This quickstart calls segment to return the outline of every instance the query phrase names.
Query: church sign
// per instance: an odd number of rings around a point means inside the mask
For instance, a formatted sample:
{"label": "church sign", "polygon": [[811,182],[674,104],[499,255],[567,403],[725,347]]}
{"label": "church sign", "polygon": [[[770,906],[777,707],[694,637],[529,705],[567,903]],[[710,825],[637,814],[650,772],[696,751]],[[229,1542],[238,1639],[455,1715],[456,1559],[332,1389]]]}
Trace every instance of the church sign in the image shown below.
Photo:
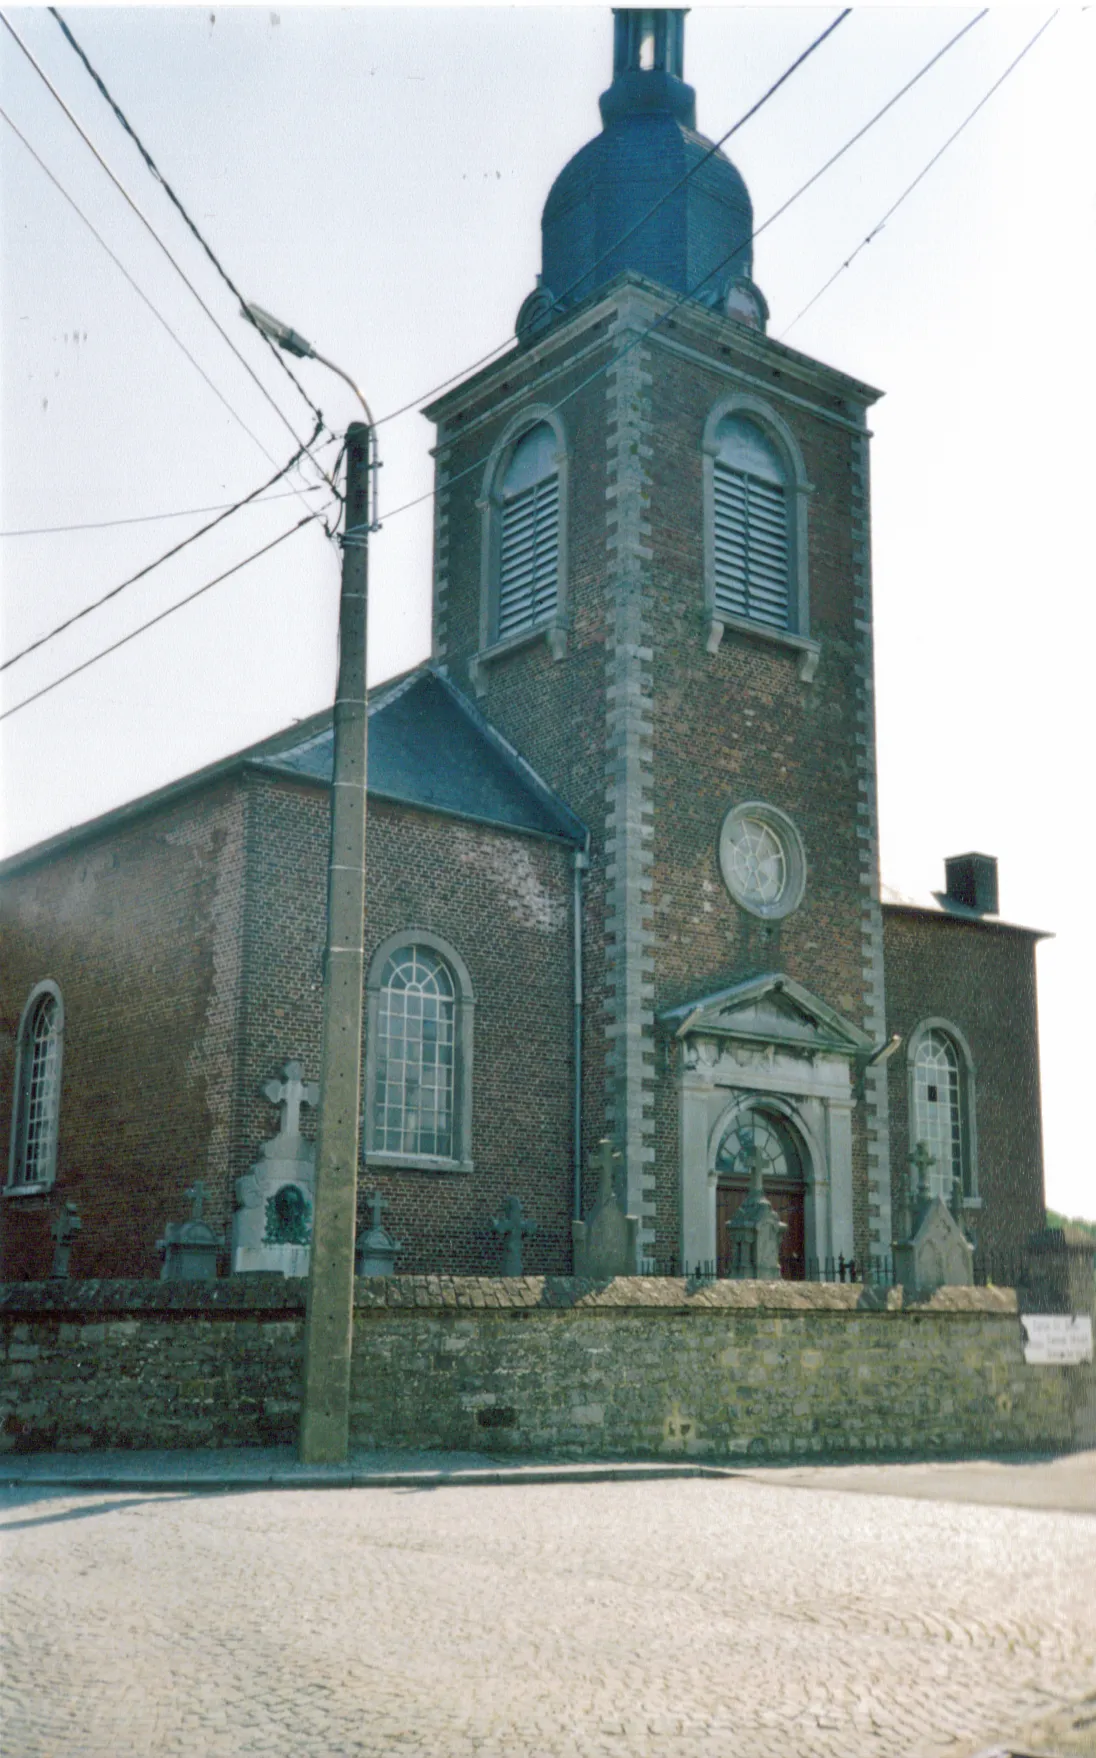
{"label": "church sign", "polygon": [[1024,1341],[1024,1360],[1029,1364],[1060,1366],[1088,1363],[1093,1361],[1093,1328],[1091,1316],[1083,1315],[1036,1314],[1021,1316],[1020,1320]]}

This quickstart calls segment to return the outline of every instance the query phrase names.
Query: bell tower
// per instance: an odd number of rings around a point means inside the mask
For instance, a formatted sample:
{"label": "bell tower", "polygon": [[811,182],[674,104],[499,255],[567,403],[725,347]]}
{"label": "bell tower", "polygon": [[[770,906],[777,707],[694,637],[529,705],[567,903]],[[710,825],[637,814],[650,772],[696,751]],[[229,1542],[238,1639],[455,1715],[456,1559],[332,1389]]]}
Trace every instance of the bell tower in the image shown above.
{"label": "bell tower", "polygon": [[613,81],[600,100],[602,129],[558,175],[542,211],[542,275],[518,314],[516,347],[428,409],[437,426],[434,657],[590,827],[590,863],[584,890],[585,1014],[582,1126],[587,1144],[609,1133],[623,1154],[629,1211],[639,1216],[642,1255],[662,1264],[717,1256],[717,1190],[734,1185],[736,1158],[771,1138],[802,1185],[803,1252],[818,1257],[889,1249],[890,1203],[885,1082],[867,1061],[884,1034],[882,928],[877,873],[867,411],[877,391],[766,336],[767,306],[753,279],[751,202],[740,172],[696,130],[695,93],[684,81],[684,12],[619,8],[614,15]]}

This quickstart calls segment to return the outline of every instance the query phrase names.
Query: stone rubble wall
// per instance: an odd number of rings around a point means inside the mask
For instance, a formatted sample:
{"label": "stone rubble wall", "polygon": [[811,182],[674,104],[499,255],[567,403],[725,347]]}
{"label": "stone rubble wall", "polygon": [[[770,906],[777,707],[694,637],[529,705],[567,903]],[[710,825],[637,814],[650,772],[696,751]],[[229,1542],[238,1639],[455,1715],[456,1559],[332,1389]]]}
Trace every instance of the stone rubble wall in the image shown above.
{"label": "stone rubble wall", "polygon": [[[357,1284],[351,1424],[354,1445],[452,1448],[579,1457],[620,1454],[721,1459],[1002,1452],[1080,1446],[1096,1379],[1093,1367],[1051,1368],[1025,1365],[1014,1292],[998,1288],[949,1289],[910,1309],[893,1290],[879,1309],[863,1306],[859,1286],[623,1279],[600,1285],[563,1278],[394,1277]],[[305,1289],[303,1282],[258,1276],[205,1284],[116,1282],[8,1285],[0,1289],[0,1450],[219,1446],[292,1442],[296,1436]]]}

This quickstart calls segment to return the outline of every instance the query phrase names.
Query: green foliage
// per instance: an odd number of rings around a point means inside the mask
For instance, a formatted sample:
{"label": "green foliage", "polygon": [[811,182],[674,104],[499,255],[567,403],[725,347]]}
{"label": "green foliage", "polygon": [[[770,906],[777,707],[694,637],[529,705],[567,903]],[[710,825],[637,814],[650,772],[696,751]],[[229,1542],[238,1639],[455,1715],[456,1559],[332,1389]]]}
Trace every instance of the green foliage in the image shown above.
{"label": "green foliage", "polygon": [[1085,1235],[1096,1243],[1096,1221],[1087,1220],[1079,1217],[1070,1218],[1048,1208],[1046,1212],[1048,1227],[1074,1230]]}

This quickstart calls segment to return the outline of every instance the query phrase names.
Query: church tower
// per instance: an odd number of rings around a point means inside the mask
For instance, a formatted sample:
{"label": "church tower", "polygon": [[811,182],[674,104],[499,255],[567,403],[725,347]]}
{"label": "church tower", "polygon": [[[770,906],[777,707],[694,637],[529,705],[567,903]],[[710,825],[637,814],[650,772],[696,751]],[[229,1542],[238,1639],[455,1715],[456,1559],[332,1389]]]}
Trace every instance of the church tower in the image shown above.
{"label": "church tower", "polygon": [[877,852],[867,413],[876,391],[767,337],[767,303],[753,279],[751,202],[742,176],[696,129],[694,91],[683,81],[683,11],[617,9],[612,83],[600,99],[602,130],[559,173],[542,212],[542,274],[519,312],[514,350],[431,405],[438,431],[433,657],[583,819],[591,837],[583,887],[582,1126],[587,1147],[608,1133],[622,1156],[628,1208],[639,1217],[642,1256],[657,1265],[714,1261],[756,1156],[785,1222],[785,1274],[802,1274],[805,1260],[886,1252],[891,1234],[885,1078],[869,1059],[884,1039],[883,951]]}

